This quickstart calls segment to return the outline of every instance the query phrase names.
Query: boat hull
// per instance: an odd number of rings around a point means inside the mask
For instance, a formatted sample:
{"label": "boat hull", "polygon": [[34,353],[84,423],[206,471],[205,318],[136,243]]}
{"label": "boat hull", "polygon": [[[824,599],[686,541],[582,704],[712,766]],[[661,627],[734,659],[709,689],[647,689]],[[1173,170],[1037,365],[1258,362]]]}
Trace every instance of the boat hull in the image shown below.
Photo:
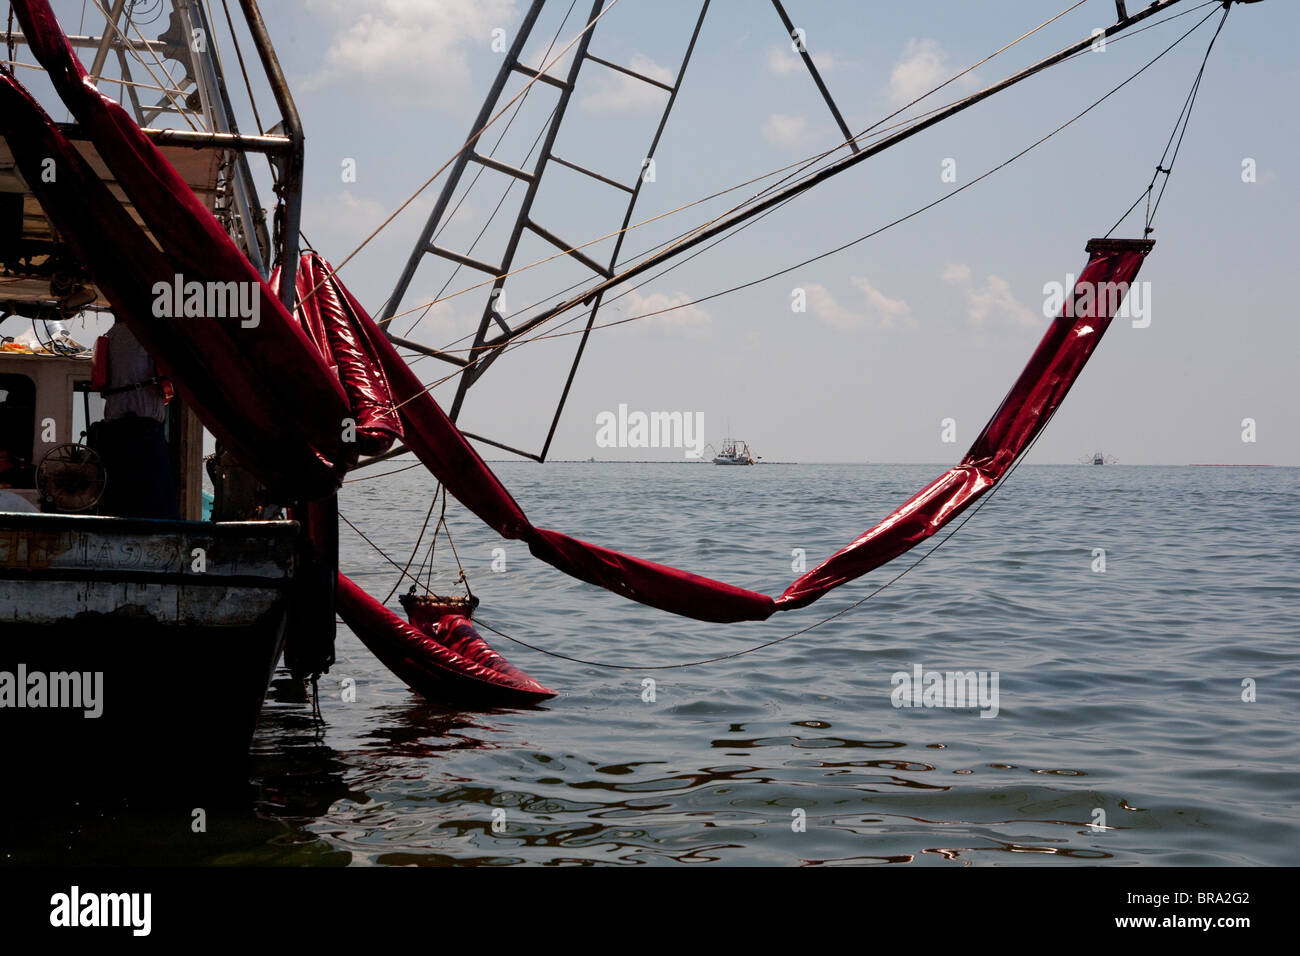
{"label": "boat hull", "polygon": [[64,796],[83,797],[156,790],[161,782],[175,788],[241,780],[258,714],[283,644],[298,535],[297,522],[178,522],[38,514],[0,514],[0,727],[10,758],[28,780],[59,784]]}

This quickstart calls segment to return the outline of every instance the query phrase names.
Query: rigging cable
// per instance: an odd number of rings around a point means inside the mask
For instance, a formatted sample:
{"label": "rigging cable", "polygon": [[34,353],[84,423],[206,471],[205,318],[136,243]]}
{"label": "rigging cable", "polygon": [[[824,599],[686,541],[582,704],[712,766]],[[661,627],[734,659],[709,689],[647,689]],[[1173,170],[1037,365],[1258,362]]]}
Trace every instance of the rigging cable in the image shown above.
{"label": "rigging cable", "polygon": [[[435,243],[451,223],[487,168],[480,164],[468,186],[431,240]],[[465,254],[471,255],[496,217],[518,180],[511,178],[496,205]],[[411,332],[436,304],[463,267],[457,263],[435,298],[424,307],[424,311],[412,321],[404,334],[409,336]],[[526,91],[487,156],[494,157],[529,97]],[[558,109],[558,102],[547,117],[519,167],[526,165],[544,136]],[[577,0],[571,0],[570,5],[544,53],[540,58],[543,63],[550,55],[576,5]],[[384,308],[389,304],[385,299]]]}
{"label": "rigging cable", "polygon": [[[227,0],[221,0],[224,13],[250,103],[259,135],[265,135],[265,130],[261,121],[257,105],[236,32],[233,23]],[[212,20],[210,12],[207,19]],[[274,163],[270,164],[274,170]]]}
{"label": "rigging cable", "polygon": [[[951,103],[917,115],[892,126],[878,129],[881,125],[1008,50],[1080,6],[1085,0],[1078,0],[1074,4],[925,92],[852,137],[821,152],[660,214],[495,277],[414,307],[389,319],[407,315],[422,308],[426,311],[438,303],[475,290],[504,278],[508,278],[561,257],[639,228],[736,190],[782,173],[789,173],[742,202],[725,210],[713,218],[624,261],[630,260],[681,241],[707,228],[726,216],[742,209],[846,147],[858,143],[874,130],[878,138],[893,129],[904,128],[948,107]],[[472,336],[466,335],[457,340],[455,344]],[[568,289],[576,288],[582,283],[576,283]],[[1206,0],[1214,4],[1220,0]]]}
{"label": "rigging cable", "polygon": [[[438,490],[436,489],[433,495],[421,529],[414,545],[410,556],[402,573],[384,600],[385,605],[391,599],[401,585],[403,577],[410,577],[409,570],[419,549],[438,498]],[[415,579],[418,579],[418,571]]]}
{"label": "rigging cable", "polygon": [[[875,124],[852,139],[815,155],[719,191],[647,220],[634,224],[619,232],[630,231],[733,191],[801,166],[796,172],[801,172],[832,155],[850,142],[859,142],[866,134],[897,114],[927,97],[1002,52],[1074,9],[1070,7],[1004,47],[938,85],[889,116],[884,117]],[[1114,38],[1107,42],[1112,44],[1131,38],[1156,27],[1190,14],[1206,7],[1220,4],[1223,0],[1207,0],[1187,10],[1167,16],[1132,32]],[[696,226],[634,254],[629,255],[615,264],[617,268],[622,268],[630,262],[655,252],[690,235],[702,227]],[[441,298],[446,286],[439,293],[439,297],[427,303],[423,303],[391,317],[390,321],[423,309],[422,317],[435,305],[488,284],[496,280],[489,280]],[[503,317],[508,321],[582,286],[584,282],[578,281],[561,290],[514,311]],[[606,306],[662,276],[695,257],[697,252],[602,303]],[[877,130],[876,137],[905,127],[951,106],[951,102],[912,117],[902,122]],[[543,264],[568,253],[605,240],[619,234],[615,232],[514,271],[519,272]],[[738,210],[755,201],[791,177],[787,176],[777,182],[765,187],[745,202],[733,207],[732,211]],[[470,351],[453,347],[475,336],[471,331],[443,347],[442,352]],[[578,313],[555,327],[562,328],[585,317],[589,313]],[[409,365],[414,365],[431,356],[420,354],[407,361]],[[1091,51],[1083,51],[1067,59],[1071,60],[1088,55]],[[408,328],[406,334],[410,334],[421,319],[417,318]],[[750,222],[737,228],[731,235],[735,235],[747,228]],[[706,250],[718,244],[719,239],[704,248]],[[759,219],[764,218],[769,213],[764,213]],[[778,208],[785,206],[784,201]]]}
{"label": "rigging cable", "polygon": [[[1059,405],[1048,417],[1042,428],[1022,454],[1018,457],[1004,477],[996,483],[969,514],[932,547],[903,569],[863,597],[820,620],[775,639],[730,653],[709,658],[672,664],[616,664],[575,657],[546,649],[515,637],[481,620],[474,622],[494,634],[518,645],[554,658],[584,665],[610,669],[633,670],[658,670],[679,669],[737,658],[774,646],[811,631],[841,617],[863,605],[912,571],[942,547],[984,508],[1010,479],[1032,451],[1059,410]],[[1009,164],[1078,120],[1135,79],[1197,29],[1212,16],[1213,11],[1140,69],[1070,120],[1003,163],[982,175],[980,179],[984,178]],[[400,569],[399,565],[348,520],[343,519],[387,561]],[[893,223],[886,225],[871,235],[877,234],[895,224],[920,213],[954,194],[957,190]],[[1197,88],[1205,68],[1204,60],[1193,89]],[[1222,19],[1214,35],[1215,40],[1224,25]],[[751,285],[766,280],[760,279],[747,284]],[[980,181],[976,179],[961,189]],[[829,255],[838,250],[833,250],[821,256]],[[1225,7],[1224,21],[1229,7]],[[1189,105],[1194,99],[1194,95],[1189,98]],[[1179,136],[1178,140],[1179,146],[1183,137]],[[1184,120],[1183,129],[1185,134],[1186,124]],[[1215,43],[1212,38],[1210,48]],[[1207,49],[1206,60],[1209,54]]]}
{"label": "rigging cable", "polygon": [[459,148],[410,196],[403,202],[336,266],[302,297],[302,302],[314,295],[324,283],[334,276],[409,206],[454,162],[477,142],[480,136],[489,128],[518,100],[528,92],[541,76],[547,74],[551,66],[560,61],[581,38],[595,27],[596,23],[618,4],[619,0],[612,1],[587,23],[550,62],[543,64],[536,74],[529,79],[518,93],[513,97]]}
{"label": "rigging cable", "polygon": [[[954,101],[916,115],[902,122],[877,130],[881,123],[885,122],[993,58],[1077,7],[1077,3],[1005,46],[956,74],[861,132],[851,139],[830,148],[820,153],[719,191],[653,217],[526,265],[505,274],[465,288],[444,297],[445,285],[437,298],[427,303],[422,303],[391,317],[389,321],[422,310],[427,313],[432,306],[493,283],[499,278],[507,278],[623,233],[631,231],[736,190],[798,167],[794,172],[765,187],[753,196],[723,212],[719,217],[694,227],[638,253],[627,257],[617,264],[621,267],[630,262],[678,242],[707,227],[721,217],[740,210],[753,203],[779,186],[831,156],[846,145],[862,141],[867,133],[877,129],[874,139],[896,129],[905,128],[949,107],[959,101]],[[1107,42],[1114,43],[1128,39],[1155,27],[1195,12],[1206,7],[1220,4],[1224,0],[1206,0],[1200,4],[1182,12],[1165,17],[1135,31],[1117,37]],[[577,282],[562,290],[506,316],[510,319],[581,286],[583,282]],[[452,348],[462,342],[474,336],[470,332],[440,350],[444,352],[467,351]],[[1066,59],[1071,60],[1088,55],[1090,51],[1083,51]],[[420,354],[407,364],[414,364],[429,356]],[[804,178],[820,172],[825,166],[815,169]],[[408,336],[420,319],[418,319],[407,330]],[[587,313],[582,313],[574,318],[580,318]],[[561,324],[569,325],[572,319]]]}
{"label": "rigging cable", "polygon": [[[1144,237],[1154,231],[1153,221],[1168,183],[1187,130],[1211,52],[1225,23],[1231,7],[1225,4],[1222,17],[1207,47],[1204,57],[1163,152],[1158,162],[1150,183],[1141,195],[1107,233],[1107,238],[1120,226],[1145,198],[1147,205],[1144,226]],[[1156,183],[1162,174],[1165,178],[1152,206],[1152,197]]]}
{"label": "rigging cable", "polygon": [[[515,180],[511,179],[492,212],[467,251],[470,255],[488,229],[516,184]],[[481,165],[434,238],[434,242],[449,225],[479,180],[486,167]],[[490,158],[495,155],[526,103],[530,90],[526,90],[488,154]],[[578,0],[571,0],[570,5],[540,60],[546,62],[575,8]],[[422,542],[438,493],[436,488],[425,522],[415,543],[403,573],[407,573]],[[548,126],[552,121],[558,106],[553,109],[535,138],[525,158],[525,164],[541,141]],[[441,296],[459,272],[461,267],[458,263],[437,294]],[[434,537],[429,549],[430,575],[431,580],[433,550],[436,543],[437,531],[435,527]],[[435,303],[430,303],[421,315],[412,322],[408,332],[428,313]],[[383,603],[389,601],[404,579],[399,577]],[[438,527],[445,526],[446,497],[444,488],[443,513]],[[462,567],[460,577],[461,581],[465,581],[465,575]],[[447,536],[450,542],[450,531]],[[423,560],[420,570],[424,567]]]}
{"label": "rigging cable", "polygon": [[[592,326],[593,329],[613,327],[699,304],[757,285],[834,255],[915,217],[944,202],[1005,168],[1081,119],[1145,72],[1182,42],[1213,16],[1213,10],[1139,69],[1076,115],[1000,164],[985,171],[981,175],[932,201],[868,233],[788,267],[702,297],[646,313]],[[583,329],[532,336],[500,348],[505,352],[533,342],[579,334]],[[468,364],[425,386],[426,391],[453,379],[476,365],[483,358],[472,358]],[[414,394],[395,406],[399,407],[415,399]],[[763,217],[769,214],[777,208],[764,212]]]}

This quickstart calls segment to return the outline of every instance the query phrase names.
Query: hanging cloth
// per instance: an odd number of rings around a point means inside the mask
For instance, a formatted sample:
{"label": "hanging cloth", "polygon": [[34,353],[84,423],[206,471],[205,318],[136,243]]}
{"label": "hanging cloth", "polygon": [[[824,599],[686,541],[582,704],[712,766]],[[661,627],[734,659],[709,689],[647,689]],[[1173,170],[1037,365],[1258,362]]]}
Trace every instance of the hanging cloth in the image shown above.
{"label": "hanging cloth", "polygon": [[[795,581],[777,598],[624,554],[532,525],[510,494],[367,315],[355,313],[352,324],[364,330],[387,375],[404,428],[406,444],[461,503],[502,536],[525,541],[533,555],[572,576],[648,605],[701,620],[720,622],[767,619],[774,611],[805,607],[834,588],[892,560],[943,528],[1000,480],[1040,432],[1062,402],[1103,337],[1153,244],[1154,240],[1094,239],[1086,245],[1089,261],[1013,387],[962,460],[836,554]],[[360,309],[348,296],[349,309]]]}

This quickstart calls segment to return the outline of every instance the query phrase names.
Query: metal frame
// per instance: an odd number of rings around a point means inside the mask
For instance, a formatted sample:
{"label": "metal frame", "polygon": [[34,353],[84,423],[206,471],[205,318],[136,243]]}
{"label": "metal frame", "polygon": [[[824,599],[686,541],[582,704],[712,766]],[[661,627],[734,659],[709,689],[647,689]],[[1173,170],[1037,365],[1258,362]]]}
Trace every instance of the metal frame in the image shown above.
{"label": "metal frame", "polygon": [[[483,347],[493,351],[556,316],[592,300],[611,288],[647,271],[720,234],[726,232],[797,195],[972,106],[1092,46],[1099,37],[1091,35],[998,82],[972,94],[929,116],[857,152],[829,164],[784,188],[769,193],[765,198],[703,228],[670,248],[649,256],[613,276],[581,291],[554,306],[548,308],[515,327],[509,336],[502,335],[486,340]],[[1108,38],[1176,4],[1182,0],[1155,0],[1148,7],[1106,29],[1101,35]]]}
{"label": "metal frame", "polygon": [[[857,153],[860,148],[829,91],[804,44],[800,42],[798,51],[807,69],[843,135],[851,152]],[[792,42],[797,41],[797,31],[780,0],[771,0]]]}
{"label": "metal frame", "polygon": [[[671,85],[588,52],[593,30],[588,30],[579,40],[567,76],[562,80],[521,64],[518,59],[547,0],[535,0],[529,8],[475,122],[467,145],[455,162],[448,179],[383,310],[379,322],[394,343],[465,369],[448,413],[453,421],[458,418],[469,390],[501,353],[500,347],[480,356],[490,330],[495,324],[506,342],[516,334],[493,306],[509,272],[525,229],[560,249],[599,278],[611,279],[644,179],[639,175],[634,185],[626,185],[551,152],[582,67],[588,60],[669,93],[645,158],[653,159],[696,43],[711,0],[704,0],[684,57]],[[495,277],[472,343],[476,362],[394,335],[389,325],[425,255],[434,255]],[[531,218],[531,211],[544,170],[551,161],[628,194],[628,203],[608,263],[598,262]],[[526,182],[527,188],[500,263],[489,263],[437,246],[433,241],[463,175],[471,161]],[[495,113],[506,83],[512,73],[519,73],[561,90],[532,170],[518,169],[474,151],[476,135]],[[599,296],[595,297],[540,454],[521,450],[481,436],[471,435],[474,439],[540,462],[546,458],[600,304]],[[587,24],[599,17],[607,0],[594,0]]]}
{"label": "metal frame", "polygon": [[[265,277],[275,265],[282,270],[281,300],[287,309],[293,309],[298,258],[304,157],[304,137],[297,110],[255,0],[239,0],[247,26],[280,113],[285,135],[247,135],[240,133],[222,69],[216,56],[215,35],[199,0],[171,0],[182,31],[201,28],[213,41],[205,55],[190,54],[194,85],[200,99],[201,111],[185,114],[200,116],[207,129],[157,129],[147,125],[162,112],[179,112],[166,101],[186,94],[189,81],[163,92],[163,101],[150,108],[141,104],[126,55],[178,58],[175,45],[164,38],[154,40],[132,39],[119,23],[126,7],[125,0],[114,0],[100,36],[82,35],[68,37],[73,48],[96,50],[88,73],[98,81],[109,53],[117,55],[129,101],[142,130],[154,143],[201,149],[218,147],[234,153],[232,167],[228,175],[236,240],[254,266]],[[276,173],[276,192],[283,206],[274,243],[270,239],[247,156],[249,152],[266,154]],[[76,123],[60,123],[60,130],[71,140],[89,139]],[[26,44],[20,32],[14,31],[13,41]]]}
{"label": "metal frame", "polygon": [[[429,240],[439,224],[462,172],[474,156],[469,148],[462,153],[406,267],[384,309],[381,323],[395,343],[463,368],[450,416],[455,421],[467,391],[511,342],[545,322],[579,306],[590,305],[588,320],[541,453],[536,455],[468,432],[469,437],[540,462],[546,457],[596,315],[605,292],[761,214],[828,179],[978,103],[1090,47],[1098,38],[1093,34],[867,147],[848,142],[852,152],[803,178],[698,230],[687,238],[620,271],[614,271],[624,232],[620,234],[608,271],[584,256],[574,256],[602,276],[602,280],[511,328],[492,310],[490,297],[478,327],[470,360],[392,335],[388,327],[424,254],[439,254],[497,275],[492,291],[499,290],[510,267],[515,242],[524,227],[537,228],[528,219],[528,208],[545,164],[550,160],[632,193],[623,228],[627,227],[640,186],[627,187],[550,154],[550,148],[582,60],[595,58],[586,53],[587,33],[566,82],[519,65],[516,58],[545,0],[535,0],[473,128],[479,131],[489,118],[511,71],[521,71],[565,90],[534,172],[513,171],[529,181],[529,197],[520,213],[506,260],[499,266],[469,261],[432,246]],[[1108,38],[1175,5],[1181,0],[1154,0],[1140,12],[1126,17],[1123,1],[1116,4],[1120,19],[1101,34]],[[709,5],[705,0],[699,19],[671,93],[650,151],[657,145]],[[803,60],[847,141],[855,139],[805,49]],[[795,30],[780,1],[772,1],[788,32]],[[404,447],[366,461],[364,465],[402,454]],[[487,333],[493,323],[501,326],[501,333],[489,338]],[[596,0],[592,16],[599,14],[605,0]],[[636,72],[616,67],[621,72],[640,77]],[[641,76],[659,87],[666,85]],[[543,235],[558,245],[563,241]]]}
{"label": "metal frame", "polygon": [[280,268],[280,299],[285,308],[292,313],[296,297],[296,279],[299,257],[303,175],[305,156],[303,129],[297,109],[255,0],[238,0],[278,108],[288,141],[286,149],[270,154],[279,174],[276,191],[283,204],[283,213],[277,224],[276,244],[279,251],[277,264]]}

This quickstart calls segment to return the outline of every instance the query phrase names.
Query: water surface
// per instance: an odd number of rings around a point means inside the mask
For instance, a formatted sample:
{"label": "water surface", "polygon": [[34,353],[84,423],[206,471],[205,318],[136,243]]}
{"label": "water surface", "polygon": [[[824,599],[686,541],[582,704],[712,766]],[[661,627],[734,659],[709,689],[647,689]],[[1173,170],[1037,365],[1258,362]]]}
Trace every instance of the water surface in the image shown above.
{"label": "water surface", "polygon": [[[157,826],[113,823],[113,839],[81,822],[61,833],[67,860],[376,865],[442,864],[1111,865],[1298,864],[1300,583],[1300,469],[1025,466],[952,541],[870,602],[819,628],[764,650],[701,667],[647,669],[742,650],[806,626],[862,597],[914,559],[909,555],[807,608],[759,624],[717,625],[678,619],[577,582],[532,559],[519,542],[502,542],[452,504],[448,519],[486,622],[533,645],[584,660],[635,665],[624,671],[559,660],[484,633],[501,652],[562,696],[535,709],[447,713],[405,688],[340,624],[337,665],[321,682],[322,731],[282,682],[273,690],[256,737],[259,795],[251,809],[219,815],[203,838],[159,836]],[[775,595],[795,576],[793,549],[803,549],[809,567],[849,541],[944,469],[940,466],[775,465],[745,468],[658,464],[495,464],[535,524]],[[420,470],[346,485],[340,509],[392,557],[405,564],[427,509],[433,482]],[[997,672],[1000,710],[991,720],[970,709],[894,707],[891,674],[923,669]],[[388,561],[344,527],[343,568],[381,599],[398,578]],[[456,563],[440,542],[434,585],[449,588]],[[1255,701],[1243,701],[1244,680],[1254,681]]]}

